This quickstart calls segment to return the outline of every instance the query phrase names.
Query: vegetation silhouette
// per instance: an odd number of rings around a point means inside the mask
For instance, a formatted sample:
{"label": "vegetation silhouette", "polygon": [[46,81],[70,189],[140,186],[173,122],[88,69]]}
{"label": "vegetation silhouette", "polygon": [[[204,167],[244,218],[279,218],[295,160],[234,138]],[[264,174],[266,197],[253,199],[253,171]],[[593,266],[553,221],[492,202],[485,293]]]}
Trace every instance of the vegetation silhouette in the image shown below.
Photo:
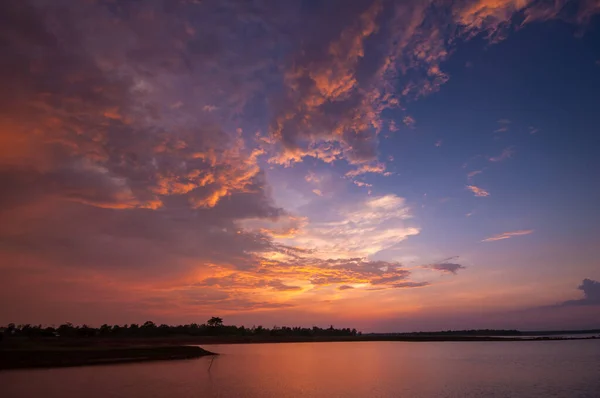
{"label": "vegetation silhouette", "polygon": [[249,327],[225,325],[222,317],[212,317],[202,324],[195,323],[180,325],[157,324],[151,321],[147,321],[140,325],[136,324],[113,325],[105,324],[95,328],[87,325],[76,326],[68,322],[57,327],[25,324],[21,325],[10,324],[5,327],[0,327],[0,346],[14,345],[21,341],[45,341],[43,343],[79,341],[87,340],[91,345],[95,341],[126,341],[132,344],[145,339],[167,343],[177,342],[198,343],[217,343],[285,342],[292,341],[457,341],[518,339],[530,337],[589,334],[599,334],[600,330],[560,331],[527,331],[487,329],[461,330],[452,330],[431,332],[385,333],[363,333],[354,328],[336,328],[332,325],[327,328],[316,327],[303,327],[275,326],[268,328],[261,325]]}
{"label": "vegetation silhouette", "polygon": [[147,321],[140,325],[136,324],[114,325],[104,324],[99,327],[93,327],[86,325],[77,326],[70,323],[63,324],[58,327],[26,324],[22,325],[16,325],[12,323],[0,329],[8,336],[33,338],[40,337],[79,338],[92,337],[159,337],[182,336],[238,336],[249,337],[253,336],[272,337],[321,337],[356,336],[362,334],[355,329],[345,328],[338,329],[331,326],[327,328],[322,328],[315,326],[311,328],[301,327],[275,326],[267,328],[261,325],[249,327],[230,325],[225,325],[221,317],[211,317],[206,323],[202,324],[169,325],[165,324],[158,325],[152,321]]}
{"label": "vegetation silhouette", "polygon": [[207,325],[211,327],[219,327],[223,326],[223,319],[219,317],[212,317],[207,321]]}

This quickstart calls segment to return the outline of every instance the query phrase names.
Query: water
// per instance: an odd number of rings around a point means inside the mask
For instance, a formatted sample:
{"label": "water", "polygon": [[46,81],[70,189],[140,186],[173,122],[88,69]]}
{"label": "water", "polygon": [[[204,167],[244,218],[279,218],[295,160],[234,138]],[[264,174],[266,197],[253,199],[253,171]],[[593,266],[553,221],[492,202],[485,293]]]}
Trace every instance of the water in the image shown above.
{"label": "water", "polygon": [[217,345],[205,347],[222,355],[191,360],[55,369],[24,370],[0,372],[0,394],[3,398],[22,397],[84,397],[95,398],[124,397],[196,397],[278,397],[381,397],[444,398],[508,397],[523,398],[598,398],[600,394],[600,340],[578,341],[405,343],[401,342],[317,343],[245,345]]}

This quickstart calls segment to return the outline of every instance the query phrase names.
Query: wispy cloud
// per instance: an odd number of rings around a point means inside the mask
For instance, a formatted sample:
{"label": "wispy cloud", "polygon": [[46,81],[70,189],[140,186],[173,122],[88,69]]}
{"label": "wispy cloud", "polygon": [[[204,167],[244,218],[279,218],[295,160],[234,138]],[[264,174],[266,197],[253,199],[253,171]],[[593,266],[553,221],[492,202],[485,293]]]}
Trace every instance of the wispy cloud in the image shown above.
{"label": "wispy cloud", "polygon": [[511,123],[511,121],[507,119],[499,119],[497,122],[499,126],[494,132],[497,133],[509,131],[509,127]]}
{"label": "wispy cloud", "polygon": [[490,193],[484,189],[473,185],[467,185],[466,188],[467,189],[471,191],[475,196],[480,197],[486,197],[490,196]]}
{"label": "wispy cloud", "polygon": [[512,157],[515,152],[515,151],[513,147],[508,147],[510,148],[505,148],[499,155],[491,157],[488,158],[489,161],[494,162],[499,162],[509,158]]}
{"label": "wispy cloud", "polygon": [[430,282],[418,282],[409,281],[405,282],[395,283],[390,286],[393,288],[414,288],[425,287],[430,285]]}
{"label": "wispy cloud", "polygon": [[434,145],[436,146],[434,147],[441,147],[443,143],[443,140],[439,139],[441,140],[437,140]]}
{"label": "wispy cloud", "polygon": [[491,242],[500,240],[509,239],[516,236],[520,236],[532,234],[535,231],[531,230],[517,230],[519,231],[514,231],[501,233],[487,238],[482,240],[482,242]]}
{"label": "wispy cloud", "polygon": [[468,180],[471,181],[474,176],[475,178],[475,176],[483,173],[483,170],[476,170],[468,173],[467,176]]}
{"label": "wispy cloud", "polygon": [[387,175],[385,163],[373,163],[371,164],[361,164],[356,168],[347,172],[345,175],[347,177],[354,177],[365,174],[370,173]]}

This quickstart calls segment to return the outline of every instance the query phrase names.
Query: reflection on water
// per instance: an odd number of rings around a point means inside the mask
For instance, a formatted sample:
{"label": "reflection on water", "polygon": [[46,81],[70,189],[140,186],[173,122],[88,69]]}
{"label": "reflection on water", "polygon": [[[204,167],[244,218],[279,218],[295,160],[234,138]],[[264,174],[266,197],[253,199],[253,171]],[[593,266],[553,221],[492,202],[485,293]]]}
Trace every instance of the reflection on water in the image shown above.
{"label": "reflection on water", "polygon": [[223,355],[214,359],[207,357],[193,360],[57,369],[25,370],[0,372],[1,396],[5,398],[20,397],[89,397],[94,398],[123,397],[323,397],[403,397],[418,398],[449,397],[598,398],[600,391],[600,340],[579,341],[403,343],[399,342],[319,343],[245,345],[215,345],[207,348]]}

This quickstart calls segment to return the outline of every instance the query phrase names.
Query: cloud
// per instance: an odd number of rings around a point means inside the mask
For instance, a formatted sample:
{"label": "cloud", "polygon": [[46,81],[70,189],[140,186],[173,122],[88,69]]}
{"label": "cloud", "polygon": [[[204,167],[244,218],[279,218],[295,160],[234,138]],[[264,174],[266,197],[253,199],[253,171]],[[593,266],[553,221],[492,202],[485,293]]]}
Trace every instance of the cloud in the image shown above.
{"label": "cloud", "polygon": [[306,182],[318,184],[318,183],[322,182],[322,177],[321,177],[317,175],[313,172],[309,172],[304,178]]}
{"label": "cloud", "polygon": [[443,143],[443,141],[441,140],[437,140],[434,145],[436,147],[441,147]]}
{"label": "cloud", "polygon": [[515,152],[515,151],[513,147],[509,147],[509,148],[504,149],[500,155],[493,157],[489,157],[488,160],[492,162],[499,162],[506,159],[510,158]]}
{"label": "cloud", "polygon": [[[310,156],[328,163],[338,160],[344,160],[351,165],[376,162],[378,158],[379,135],[383,126],[388,126],[390,131],[397,131],[395,120],[385,120],[384,114],[387,109],[402,108],[407,102],[437,91],[450,78],[440,67],[452,53],[454,44],[484,34],[492,43],[502,40],[518,25],[520,15],[522,24],[553,18],[563,18],[580,24],[598,11],[591,0],[578,7],[575,18],[567,18],[551,4],[532,0],[483,0],[448,2],[416,1],[395,2],[357,1],[350,6],[341,2],[316,5],[311,10],[312,30],[303,29],[302,34],[290,33],[288,38],[290,43],[303,43],[299,47],[287,46],[291,54],[284,65],[281,97],[273,100],[276,110],[272,119],[269,134],[270,163],[290,166]],[[292,32],[297,23],[279,17],[278,22]],[[407,115],[402,121],[411,128],[415,125],[415,119]],[[500,131],[508,130],[509,119],[500,119]],[[303,10],[294,8],[296,19],[301,20]]]}
{"label": "cloud", "polygon": [[570,300],[561,304],[565,306],[582,305],[600,305],[600,282],[587,278],[582,281],[582,284],[577,288],[583,292],[584,298],[576,300]]}
{"label": "cloud", "polygon": [[488,37],[497,40],[502,39],[510,25],[511,20],[514,15],[527,7],[533,0],[479,0],[477,1],[463,2],[463,6],[458,8],[455,12],[455,18],[467,35],[473,36],[482,32],[486,32]]}
{"label": "cloud", "polygon": [[385,289],[399,287],[416,287],[425,285],[410,281],[411,272],[398,262],[378,261],[372,261],[365,258],[318,258],[311,255],[285,256],[267,256],[262,258],[256,269],[246,269],[232,270],[224,268],[214,269],[215,273],[222,273],[222,276],[212,276],[204,279],[194,284],[193,288],[217,288],[221,291],[228,292],[232,294],[254,292],[258,289],[269,289],[279,292],[288,292],[293,295],[314,288],[336,285],[339,290],[356,289],[367,286]]}
{"label": "cloud", "polygon": [[[380,123],[375,105],[359,87],[360,83],[357,71],[364,56],[365,41],[378,30],[376,21],[382,9],[378,2],[365,6],[364,2],[358,2],[351,7],[337,8],[336,24],[326,19],[315,21],[323,28],[326,20],[329,27],[311,32],[316,36],[307,39],[315,46],[308,51],[299,52],[284,74],[285,93],[273,122],[270,133],[277,141],[279,154],[271,158],[271,163],[288,164],[301,161],[306,156],[319,157],[321,151],[332,152],[332,158],[343,157],[351,163],[361,163],[374,160],[376,156],[377,135]],[[324,13],[316,18],[328,18]]]}
{"label": "cloud", "polygon": [[448,273],[456,274],[458,270],[465,269],[466,267],[460,264],[447,262],[443,262],[441,263],[431,264],[424,267],[435,270],[437,270]]}
{"label": "cloud", "polygon": [[419,234],[420,229],[410,224],[412,216],[410,209],[404,198],[389,193],[389,195],[371,197],[359,202],[355,202],[342,206],[338,203],[334,206],[330,207],[326,215],[317,219],[312,219],[298,235],[294,237],[293,245],[312,249],[324,258],[330,258],[343,257],[348,258],[369,256],[385,249],[390,248],[410,237]]}
{"label": "cloud", "polygon": [[600,12],[600,6],[596,0],[582,0],[584,1],[574,2],[567,6],[567,1],[558,1],[553,4],[542,2],[532,2],[531,6],[525,10],[525,19],[522,24],[525,24],[534,21],[545,21],[553,19],[560,19],[580,25],[584,28],[586,28],[592,17]]}
{"label": "cloud", "polygon": [[369,173],[380,174],[386,174],[386,169],[385,164],[381,163],[376,163],[374,164],[365,164],[361,165],[355,169],[351,170],[346,173],[346,177],[354,177],[365,174]]}
{"label": "cloud", "polygon": [[404,282],[396,283],[392,285],[392,288],[415,288],[428,286],[431,284],[428,282],[412,282],[408,281],[410,282]]}
{"label": "cloud", "polygon": [[497,133],[505,132],[509,131],[511,122],[509,119],[499,119],[497,122],[499,126],[494,132]]}
{"label": "cloud", "polygon": [[281,261],[264,258],[264,266],[260,274],[261,277],[283,278],[300,281],[307,281],[314,286],[345,285],[367,285],[387,288],[397,283],[407,282],[412,272],[403,268],[402,264],[396,262],[376,261],[371,261],[364,258],[354,258],[322,259],[314,257],[300,257]]}
{"label": "cloud", "polygon": [[302,290],[302,288],[298,286],[293,286],[287,285],[282,282],[279,280],[273,280],[268,283],[268,286],[278,291],[297,291]]}
{"label": "cloud", "polygon": [[471,181],[474,176],[478,175],[483,173],[483,170],[476,170],[468,173],[467,176],[468,180]]}
{"label": "cloud", "polygon": [[412,116],[408,115],[403,118],[403,122],[407,127],[412,128],[416,125],[416,121]]}
{"label": "cloud", "polygon": [[500,234],[494,235],[483,240],[481,241],[484,242],[491,242],[500,240],[509,239],[516,236],[521,236],[531,234],[535,231],[531,230],[519,230],[517,231],[505,232]]}
{"label": "cloud", "polygon": [[365,187],[369,188],[373,186],[372,184],[369,184],[365,182],[361,181],[354,180],[353,183],[358,186],[361,187]]}
{"label": "cloud", "polygon": [[[351,204],[336,202],[312,219],[294,216],[274,202],[273,188],[263,167],[292,166],[308,158],[342,167],[350,178],[370,173],[388,174],[378,154],[382,126],[394,126],[386,117],[388,109],[402,109],[406,103],[436,91],[450,78],[442,68],[457,43],[484,32],[490,34],[512,24],[514,13],[524,13],[527,22],[558,17],[584,23],[598,8],[590,1],[580,3],[571,17],[534,3],[467,1],[458,2],[334,0],[305,7],[298,2],[268,2],[128,1],[7,0],[0,3],[1,40],[5,61],[0,66],[0,83],[7,94],[0,99],[0,215],[1,267],[4,276],[2,294],[33,297],[29,314],[46,316],[36,303],[60,303],[85,315],[102,308],[104,314],[158,313],[193,317],[208,309],[230,312],[287,308],[297,304],[292,297],[328,284],[418,287],[400,263],[371,261],[369,256],[394,247],[420,231],[404,198],[394,195],[354,199]],[[85,310],[77,309],[74,297],[84,297]]]}
{"label": "cloud", "polygon": [[472,185],[467,185],[466,188],[467,189],[474,193],[475,196],[478,197],[486,197],[490,196],[490,193],[482,188]]}
{"label": "cloud", "polygon": [[[258,264],[260,253],[276,249],[271,234],[243,229],[242,223],[249,219],[276,221],[287,213],[272,202],[268,183],[258,161],[262,151],[230,123],[232,113],[239,112],[258,85],[256,79],[239,77],[253,69],[263,56],[233,44],[229,51],[213,51],[196,43],[197,37],[225,34],[234,23],[252,24],[237,14],[220,27],[224,14],[184,21],[182,14],[156,13],[149,19],[157,2],[138,3],[122,2],[113,6],[91,3],[6,1],[0,6],[5,52],[11,63],[0,67],[2,85],[13,94],[11,101],[2,98],[0,176],[2,182],[0,240],[3,273],[14,272],[13,282],[23,273],[45,272],[48,288],[25,287],[42,300],[61,297],[61,280],[81,269],[82,276],[72,283],[87,287],[86,278],[109,289],[126,284],[142,299],[168,288],[170,300],[176,300],[192,274],[209,274],[214,263],[227,269],[247,269]],[[255,298],[233,294],[221,300],[223,307],[250,308],[259,302]],[[296,286],[273,283],[264,290],[291,291]],[[230,64],[226,74],[214,76],[215,64]],[[193,36],[183,29],[187,22],[195,24]],[[119,289],[119,298],[129,302],[126,289]],[[103,295],[91,288],[99,306]]]}

